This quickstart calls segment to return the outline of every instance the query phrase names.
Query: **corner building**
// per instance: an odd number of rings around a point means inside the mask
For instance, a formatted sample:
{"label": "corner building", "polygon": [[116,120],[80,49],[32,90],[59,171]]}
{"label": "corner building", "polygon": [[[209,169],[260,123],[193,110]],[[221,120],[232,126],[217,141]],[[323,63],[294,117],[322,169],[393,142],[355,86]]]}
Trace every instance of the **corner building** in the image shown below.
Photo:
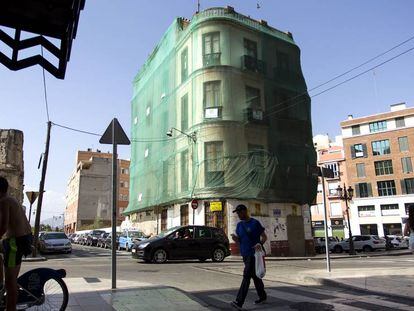
{"label": "corner building", "polygon": [[[317,178],[311,174],[316,162],[316,155],[313,148],[309,98],[300,65],[300,51],[290,34],[272,28],[264,21],[257,21],[236,12],[230,7],[209,9],[195,14],[191,20],[176,18],[133,81],[130,203],[125,213],[131,221],[147,233],[156,233],[174,226],[191,224],[221,227],[229,235],[234,231],[238,219],[232,212],[236,205],[243,203],[266,228],[270,241],[267,249],[274,255],[304,255],[313,252],[309,206],[316,196]],[[197,199],[198,208],[193,211],[190,202]],[[170,139],[165,134],[172,128],[172,135]],[[232,244],[232,252],[237,253],[237,246]]]}
{"label": "corner building", "polygon": [[373,115],[356,118],[349,116],[348,120],[341,122],[342,131],[346,162],[347,181],[355,190],[350,212],[352,233],[356,235],[361,234],[370,234],[382,236],[387,235],[401,235],[404,221],[407,217],[407,208],[410,204],[414,204],[414,174],[412,161],[414,154],[414,108],[407,108],[405,103],[391,105],[391,111]]}

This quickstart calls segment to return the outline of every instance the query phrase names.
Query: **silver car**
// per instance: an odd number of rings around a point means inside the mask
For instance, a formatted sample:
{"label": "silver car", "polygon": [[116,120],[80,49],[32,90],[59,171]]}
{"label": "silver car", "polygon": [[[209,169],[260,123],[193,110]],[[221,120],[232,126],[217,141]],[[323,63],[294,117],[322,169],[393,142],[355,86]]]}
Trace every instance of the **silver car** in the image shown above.
{"label": "silver car", "polygon": [[[369,252],[374,251],[380,249],[386,249],[386,240],[375,235],[357,235],[353,237],[354,249],[358,251]],[[349,251],[349,240],[347,239],[337,243],[331,246],[331,250],[336,253],[341,253],[344,251]]]}
{"label": "silver car", "polygon": [[52,252],[56,252],[71,253],[72,249],[72,246],[70,241],[64,232],[46,232],[40,236],[39,241],[39,251],[42,253]]}

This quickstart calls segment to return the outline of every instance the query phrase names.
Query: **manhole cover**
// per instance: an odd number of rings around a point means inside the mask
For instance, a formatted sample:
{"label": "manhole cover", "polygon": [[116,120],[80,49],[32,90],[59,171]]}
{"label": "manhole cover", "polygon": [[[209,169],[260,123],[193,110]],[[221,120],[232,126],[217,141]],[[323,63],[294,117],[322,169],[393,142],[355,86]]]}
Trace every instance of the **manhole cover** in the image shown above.
{"label": "manhole cover", "polygon": [[328,304],[320,303],[303,302],[299,302],[291,305],[289,307],[294,310],[307,311],[327,311],[334,310],[334,306]]}

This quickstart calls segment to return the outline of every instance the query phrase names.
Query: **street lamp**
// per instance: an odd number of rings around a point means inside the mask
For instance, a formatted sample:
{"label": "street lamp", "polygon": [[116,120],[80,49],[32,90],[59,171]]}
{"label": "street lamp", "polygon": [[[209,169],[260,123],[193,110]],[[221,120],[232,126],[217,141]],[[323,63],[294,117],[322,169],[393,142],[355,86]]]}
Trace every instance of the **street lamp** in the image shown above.
{"label": "street lamp", "polygon": [[182,134],[186,136],[190,139],[195,143],[196,141],[196,132],[194,132],[190,134],[188,134],[174,127],[172,127],[169,131],[168,130],[166,134],[168,137],[172,137],[173,135],[173,130],[177,131]]}
{"label": "street lamp", "polygon": [[345,183],[343,188],[339,185],[337,189],[337,193],[341,200],[345,201],[348,224],[349,238],[349,255],[353,255],[357,254],[355,252],[351,227],[350,221],[349,210],[348,202],[352,200],[354,190],[350,185],[347,190]]}

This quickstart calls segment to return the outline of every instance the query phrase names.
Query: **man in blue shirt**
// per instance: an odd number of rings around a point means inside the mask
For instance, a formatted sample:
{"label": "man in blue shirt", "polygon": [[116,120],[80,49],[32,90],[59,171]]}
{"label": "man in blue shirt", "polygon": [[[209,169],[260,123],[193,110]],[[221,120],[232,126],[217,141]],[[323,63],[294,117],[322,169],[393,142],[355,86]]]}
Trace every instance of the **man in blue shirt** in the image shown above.
{"label": "man in blue shirt", "polygon": [[246,205],[238,205],[232,213],[236,213],[241,221],[237,225],[236,230],[236,234],[232,234],[232,239],[240,244],[240,253],[243,258],[244,266],[243,278],[236,300],[231,303],[234,308],[241,310],[248,292],[250,284],[250,279],[253,279],[254,283],[259,299],[255,301],[255,304],[259,304],[266,301],[267,297],[262,280],[256,276],[255,269],[255,250],[263,250],[263,244],[267,239],[265,232],[265,230],[258,220],[249,217]]}

